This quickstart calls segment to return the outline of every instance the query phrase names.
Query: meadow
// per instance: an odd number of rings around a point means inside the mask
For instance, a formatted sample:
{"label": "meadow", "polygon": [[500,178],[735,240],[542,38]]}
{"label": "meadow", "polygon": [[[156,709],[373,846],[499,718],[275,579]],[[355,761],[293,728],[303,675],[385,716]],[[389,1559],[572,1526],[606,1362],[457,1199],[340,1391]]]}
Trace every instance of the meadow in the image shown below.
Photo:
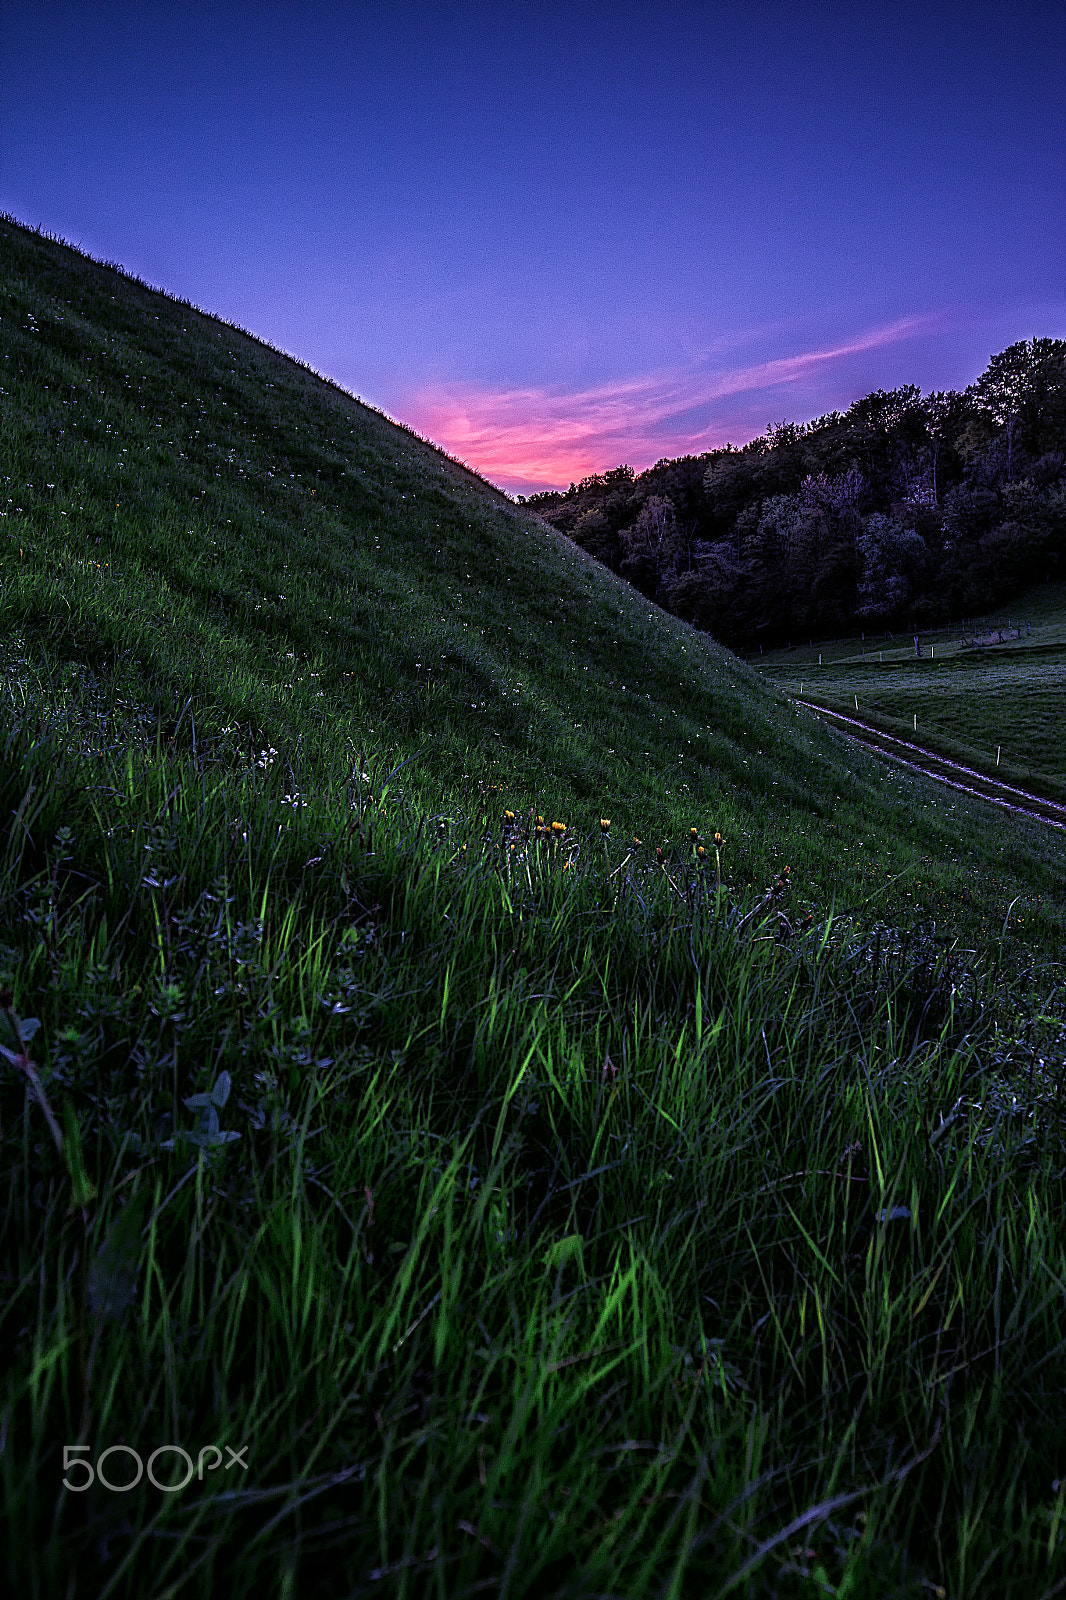
{"label": "meadow", "polygon": [[0,1397],[0,1450],[8,1582],[24,1596],[557,1596],[1042,1597],[1066,1588],[1062,1398],[1066,1386],[1064,837],[877,761],[796,707],[785,689],[654,607],[538,519],[409,432],[249,335],[48,238],[0,218],[0,845],[0,1294],[7,1355]]}
{"label": "meadow", "polygon": [[1066,583],[1041,584],[991,616],[965,619],[918,635],[918,656],[913,635],[880,633],[770,652],[752,661],[786,692],[844,712],[857,707],[864,720],[893,734],[916,736],[924,746],[1052,799],[1066,799],[1066,748],[1063,737],[1063,710],[1066,687]]}

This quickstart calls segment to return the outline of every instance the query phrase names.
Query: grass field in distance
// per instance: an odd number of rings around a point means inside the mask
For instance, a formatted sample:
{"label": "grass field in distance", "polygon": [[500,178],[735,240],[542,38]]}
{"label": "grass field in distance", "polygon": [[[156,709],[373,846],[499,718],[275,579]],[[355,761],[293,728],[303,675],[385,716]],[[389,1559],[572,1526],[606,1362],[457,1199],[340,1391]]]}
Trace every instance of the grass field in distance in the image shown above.
{"label": "grass field in distance", "polygon": [[995,614],[919,633],[917,656],[913,634],[880,632],[768,652],[751,660],[790,696],[810,698],[835,710],[854,711],[872,724],[896,735],[917,734],[925,747],[1054,799],[1066,798],[1066,741],[1063,734],[1066,697],[1066,582],[1037,586]]}

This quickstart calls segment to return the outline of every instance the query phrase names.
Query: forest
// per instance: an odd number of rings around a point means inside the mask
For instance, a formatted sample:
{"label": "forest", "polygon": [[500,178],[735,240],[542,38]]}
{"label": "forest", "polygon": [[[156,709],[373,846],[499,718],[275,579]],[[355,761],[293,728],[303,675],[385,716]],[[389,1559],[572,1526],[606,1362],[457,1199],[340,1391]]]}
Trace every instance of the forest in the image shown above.
{"label": "forest", "polygon": [[983,375],[966,390],[923,393],[917,385],[878,391],[806,424],[783,422],[746,444],[660,462],[638,474],[625,465],[522,501],[658,605],[740,652],[855,631],[940,625],[992,609],[1033,583],[1066,575],[1066,340],[1035,338],[1015,344],[993,357]]}

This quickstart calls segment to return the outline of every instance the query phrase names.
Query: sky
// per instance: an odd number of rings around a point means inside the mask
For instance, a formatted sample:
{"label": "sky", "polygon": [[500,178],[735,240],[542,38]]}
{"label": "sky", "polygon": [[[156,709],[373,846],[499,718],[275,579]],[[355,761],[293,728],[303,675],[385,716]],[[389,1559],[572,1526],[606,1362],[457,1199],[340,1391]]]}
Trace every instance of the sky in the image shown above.
{"label": "sky", "polygon": [[1028,337],[1066,337],[1066,8],[1060,1],[790,0],[435,3],[242,0],[3,0],[0,4],[0,209],[254,333],[449,451],[513,495],[564,487],[590,474],[745,442],[780,421],[808,422],[879,388],[964,389],[998,351]]}

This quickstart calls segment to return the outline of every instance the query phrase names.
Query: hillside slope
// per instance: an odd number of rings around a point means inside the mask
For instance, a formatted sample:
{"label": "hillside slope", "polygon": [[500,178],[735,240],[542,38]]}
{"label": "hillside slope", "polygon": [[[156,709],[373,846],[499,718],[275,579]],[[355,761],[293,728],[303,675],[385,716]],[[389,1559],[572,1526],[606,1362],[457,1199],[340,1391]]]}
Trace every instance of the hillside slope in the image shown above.
{"label": "hillside slope", "polygon": [[937,793],[848,747],[714,641],[664,614],[545,523],[427,443],[257,339],[6,218],[0,221],[0,467],[6,488],[0,539],[0,605],[9,707],[57,695],[62,668],[76,721],[91,712],[117,738],[163,726],[218,753],[261,747],[303,796],[340,792],[361,758],[403,768],[403,793],[430,808],[452,805],[473,782],[497,787],[500,805],[587,825],[602,816],[650,848],[701,830],[725,834],[727,871],[741,887],[788,863],[805,902],[864,908],[870,917],[936,916],[941,926],[994,932],[1017,897],[1029,939],[1055,949],[1063,931],[1062,844],[961,799],[947,807]]}
{"label": "hillside slope", "polygon": [[[1066,839],[856,749],[710,640],[660,612],[456,463],[278,353],[57,243],[0,222],[0,1192],[6,1359],[0,1398],[3,1551],[10,1593],[254,1599],[267,1593],[548,1596],[780,1593],[789,1574],[836,1593],[1029,1597],[1062,1571],[1061,1397],[1066,1387],[1062,964]],[[244,1470],[211,1476],[224,1448]]]}

